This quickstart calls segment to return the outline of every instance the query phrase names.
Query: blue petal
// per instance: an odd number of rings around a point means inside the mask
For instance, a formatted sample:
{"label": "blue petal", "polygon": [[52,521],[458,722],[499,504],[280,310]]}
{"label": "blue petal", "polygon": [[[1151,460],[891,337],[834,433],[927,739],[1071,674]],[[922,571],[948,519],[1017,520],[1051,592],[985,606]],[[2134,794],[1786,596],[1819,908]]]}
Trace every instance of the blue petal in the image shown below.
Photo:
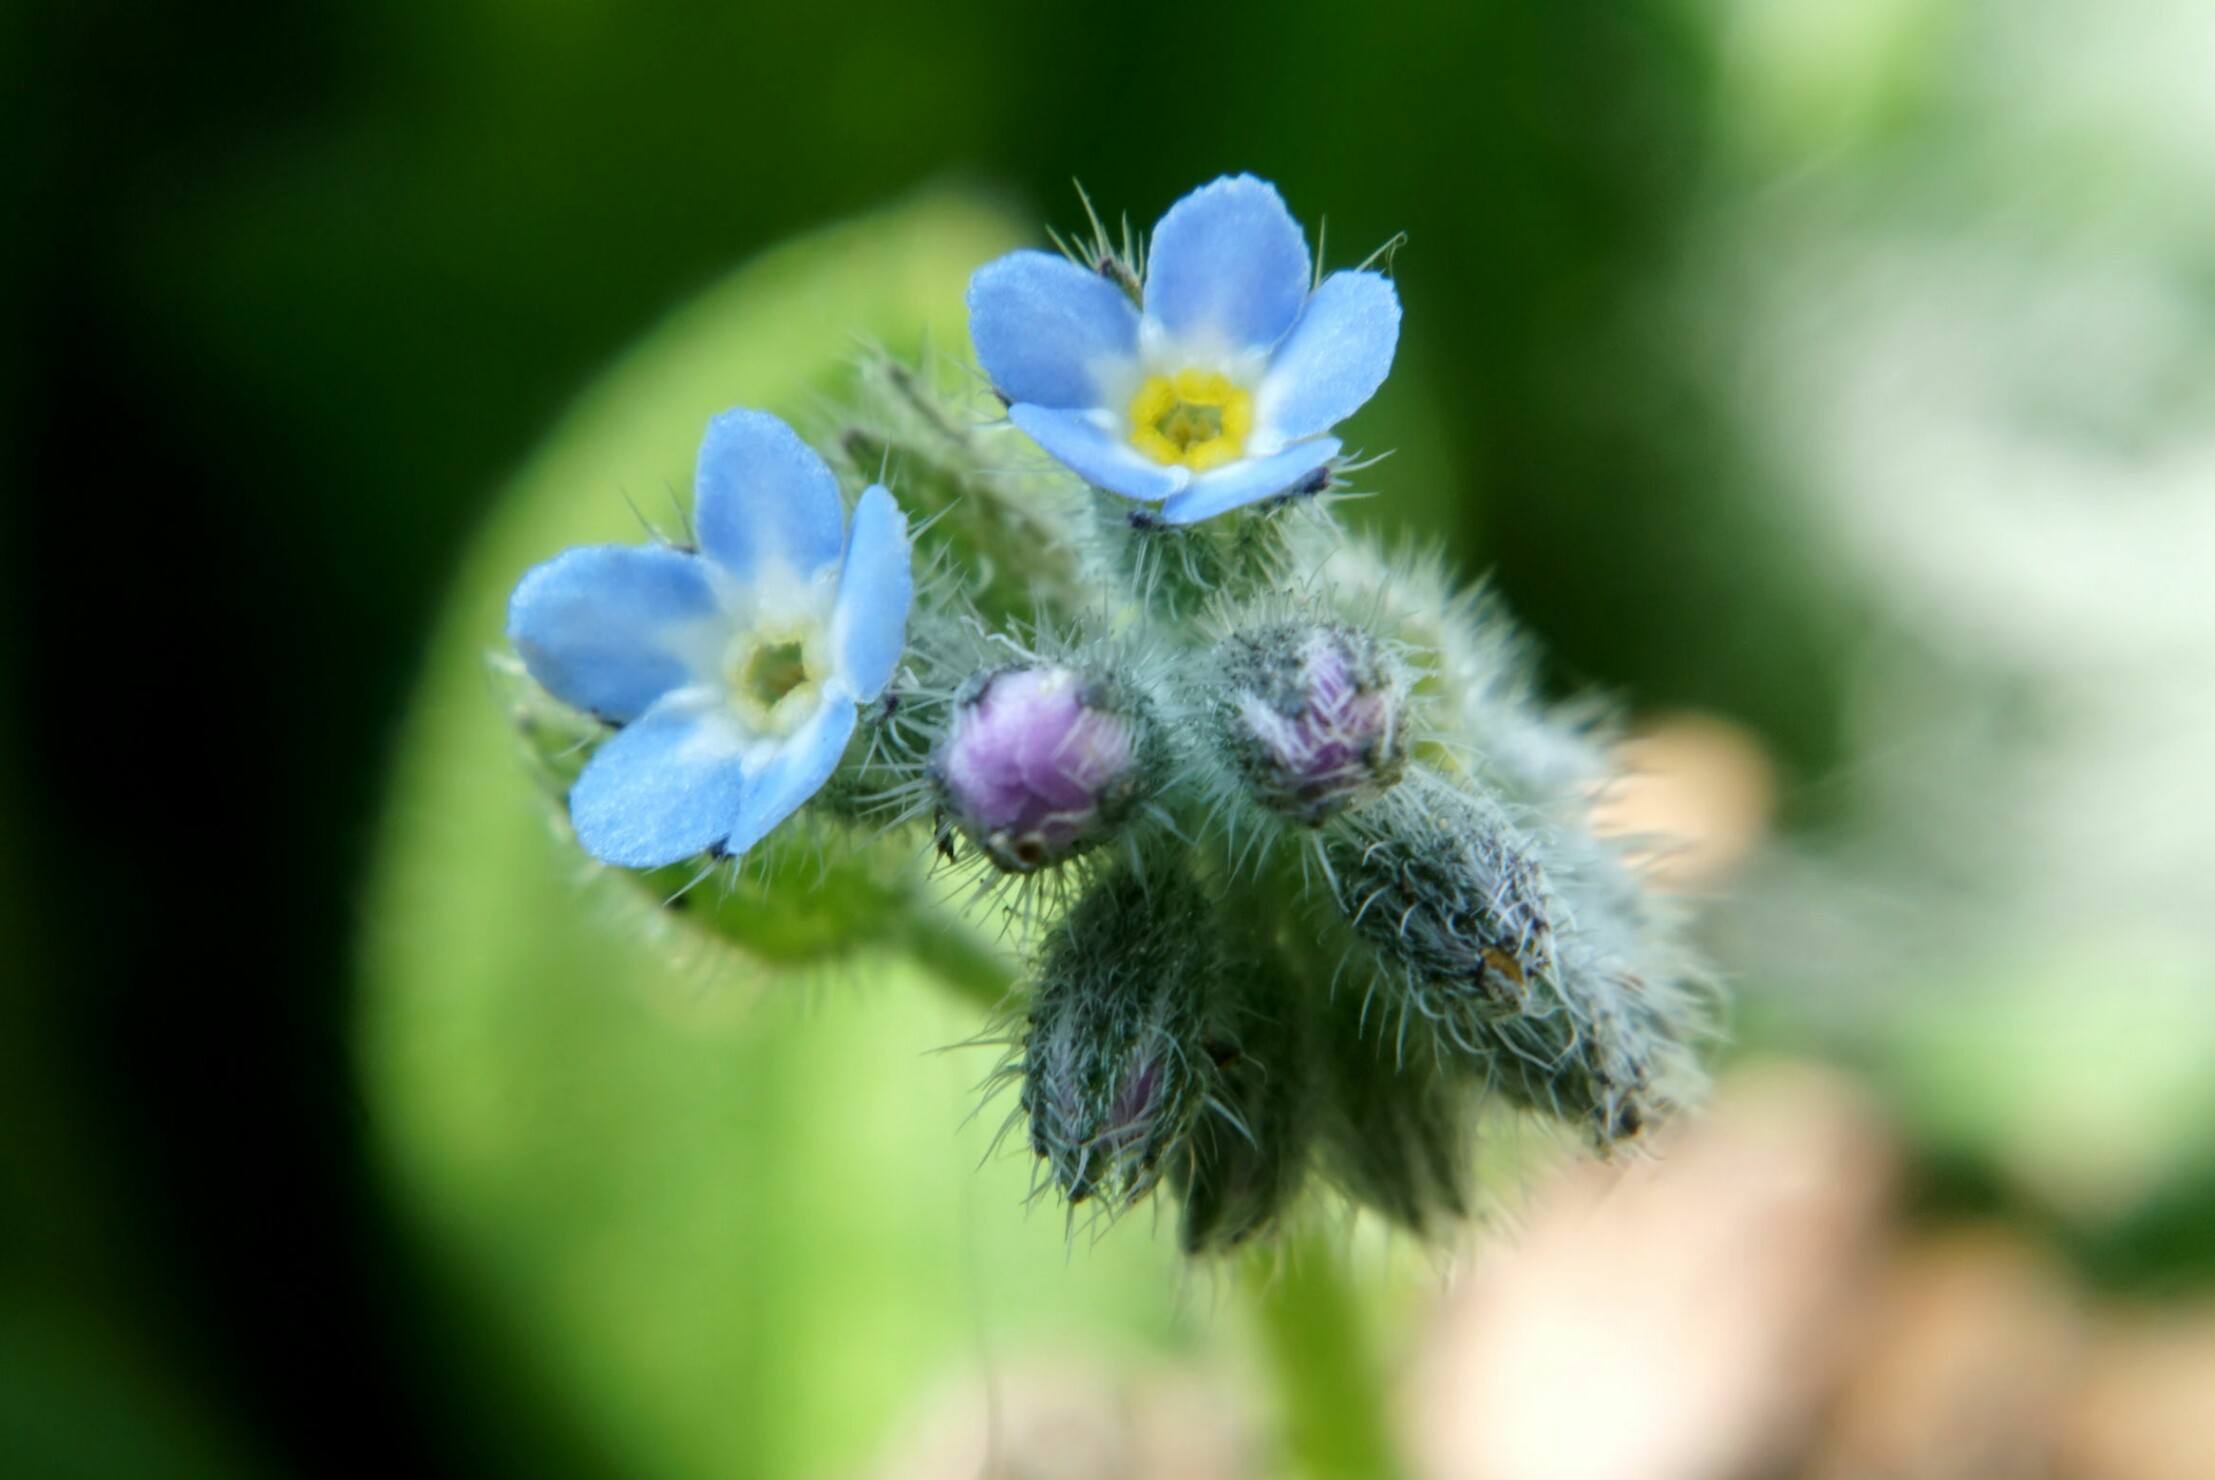
{"label": "blue petal", "polygon": [[1157,464],[1118,437],[1102,429],[1083,413],[1018,403],[1010,408],[1010,418],[1048,453],[1094,486],[1134,499],[1158,501],[1182,489],[1190,480],[1189,469]]}
{"label": "blue petal", "polygon": [[1270,346],[1291,329],[1311,286],[1311,259],[1301,230],[1273,186],[1248,174],[1220,179],[1180,199],[1157,224],[1150,243],[1145,290],[1145,311],[1180,339],[1212,339],[1229,349]]}
{"label": "blue petal", "polygon": [[1009,399],[1058,409],[1099,405],[1094,367],[1134,355],[1139,315],[1126,294],[1110,281],[1058,255],[1030,250],[1009,253],[975,272],[967,293],[971,338],[979,360],[995,388]]}
{"label": "blue petal", "polygon": [[874,700],[890,680],[904,650],[906,625],[914,589],[906,518],[885,487],[872,486],[864,491],[856,507],[832,622],[832,641],[840,671],[858,700]]}
{"label": "blue petal", "polygon": [[1163,517],[1171,524],[1191,524],[1288,490],[1319,469],[1340,451],[1342,444],[1337,438],[1324,437],[1292,446],[1268,457],[1246,459],[1199,476],[1190,488],[1167,501],[1162,510]]}
{"label": "blue petal", "polygon": [[579,841],[588,853],[607,863],[634,868],[656,867],[699,854],[729,836],[750,788],[742,766],[748,739],[732,718],[713,702],[678,694],[612,736],[591,759],[569,793],[570,814]]}
{"label": "blue petal", "polygon": [[844,512],[837,480],[823,459],[782,420],[766,412],[738,408],[713,418],[700,448],[696,476],[695,524],[702,549],[743,581],[753,579],[766,568],[781,568],[805,579],[837,560],[844,544]]}
{"label": "blue petal", "polygon": [[835,769],[856,726],[857,708],[850,698],[832,692],[811,721],[781,744],[772,757],[750,777],[736,818],[724,842],[725,851],[734,855],[746,852],[822,787]]}
{"label": "blue petal", "polygon": [[1260,391],[1259,424],[1286,439],[1304,438],[1326,430],[1353,413],[1373,395],[1391,370],[1402,313],[1393,284],[1381,275],[1363,270],[1334,273],[1318,287],[1293,331],[1275,353]]}
{"label": "blue petal", "polygon": [[702,561],[694,555],[662,547],[603,546],[571,549],[527,572],[511,596],[506,633],[536,681],[562,701],[619,722],[634,719],[664,694],[712,670],[729,631]]}

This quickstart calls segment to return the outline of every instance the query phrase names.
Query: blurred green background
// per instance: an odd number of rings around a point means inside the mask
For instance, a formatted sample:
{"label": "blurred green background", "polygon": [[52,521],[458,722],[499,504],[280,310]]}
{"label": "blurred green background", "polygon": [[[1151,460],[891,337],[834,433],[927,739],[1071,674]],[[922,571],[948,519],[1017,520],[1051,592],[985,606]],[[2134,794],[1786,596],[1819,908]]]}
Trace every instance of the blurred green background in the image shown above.
{"label": "blurred green background", "polygon": [[[1233,168],[1272,177],[1341,265],[1404,229],[1395,270],[1409,316],[1397,375],[1353,433],[1391,458],[1362,517],[1441,541],[1534,628],[1562,688],[1602,687],[1656,727],[1719,719],[1746,813],[1703,933],[1741,998],[1733,1052],[1827,1058],[1860,1082],[1903,1146],[1905,1227],[1994,1219],[2051,1250],[2091,1301],[2196,1303],[2215,1274],[2215,583],[2215,24],[2191,0],[1612,0],[1373,7],[1235,4],[1164,14],[962,5],[761,8],[571,0],[295,5],[19,7],[0,17],[9,228],[0,251],[5,693],[0,779],[0,1472],[29,1475],[939,1473],[886,1458],[933,1378],[1054,1350],[1136,1370],[1253,1370],[1236,1281],[1182,1281],[1144,1219],[1069,1254],[1011,1158],[973,1173],[998,1112],[957,1130],[982,1062],[922,1056],[973,1022],[889,968],[749,1009],[731,984],[643,962],[587,911],[534,938],[523,924],[570,896],[482,730],[468,661],[521,565],[680,486],[698,405],[759,398],[804,412],[858,329],[956,340],[961,275],[1005,243],[1082,220],[1069,180],[1142,226],[1191,185]],[[729,275],[781,240],[859,218],[811,250]],[[1397,1264],[1368,1273],[1380,1309],[1415,1298]]]}

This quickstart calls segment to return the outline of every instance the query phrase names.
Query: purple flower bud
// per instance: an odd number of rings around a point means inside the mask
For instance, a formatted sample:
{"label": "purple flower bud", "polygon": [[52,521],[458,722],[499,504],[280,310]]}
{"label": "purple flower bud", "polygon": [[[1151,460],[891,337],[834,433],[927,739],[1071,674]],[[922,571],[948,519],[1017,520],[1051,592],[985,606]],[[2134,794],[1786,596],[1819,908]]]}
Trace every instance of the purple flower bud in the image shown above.
{"label": "purple flower bud", "polygon": [[1229,757],[1261,805],[1293,821],[1314,827],[1346,807],[1376,798],[1398,782],[1407,763],[1406,695],[1378,641],[1358,629],[1338,624],[1280,626],[1235,634],[1221,648],[1228,684],[1218,708]]}
{"label": "purple flower bud", "polygon": [[[1104,1189],[1115,1202],[1133,1201],[1152,1187],[1171,1120],[1163,1111],[1172,1088],[1183,1092],[1189,1074],[1180,1075],[1173,1086],[1156,1046],[1141,1045],[1130,1052],[1103,1110],[1095,1098],[1073,1098],[1073,1092],[1087,1088],[1073,1076],[1068,1083],[1055,1083],[1048,1076],[1033,1081],[1026,1097],[1034,1151],[1049,1162],[1070,1203],[1080,1203]],[[1068,1069],[1079,1068],[1079,1061],[1069,1055]]]}
{"label": "purple flower bud", "polygon": [[1107,1115],[1100,1131],[1100,1140],[1118,1150],[1144,1141],[1160,1108],[1165,1088],[1163,1066],[1154,1055],[1143,1051],[1134,1057],[1110,1102]]}
{"label": "purple flower bud", "polygon": [[1115,687],[1063,666],[1007,667],[973,679],[956,701],[952,723],[929,768],[945,810],[998,868],[1027,874],[1089,848],[1123,819],[1139,798],[1145,719],[1137,703],[1120,701]]}

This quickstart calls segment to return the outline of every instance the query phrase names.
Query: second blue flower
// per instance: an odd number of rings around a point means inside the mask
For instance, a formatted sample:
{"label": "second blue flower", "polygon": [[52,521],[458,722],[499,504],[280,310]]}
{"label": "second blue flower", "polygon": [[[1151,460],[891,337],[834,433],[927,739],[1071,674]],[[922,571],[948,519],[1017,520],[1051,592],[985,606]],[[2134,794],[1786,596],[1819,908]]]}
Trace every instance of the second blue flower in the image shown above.
{"label": "second blue flower", "polygon": [[1221,178],[1177,201],[1153,231],[1140,304],[1109,277],[1055,254],[1027,249],[999,258],[974,274],[968,294],[972,337],[981,363],[1016,424],[1051,455],[1094,486],[1137,500],[1160,503],[1169,523],[1192,523],[1309,484],[1343,448],[1329,430],[1369,400],[1389,372],[1397,344],[1401,308],[1390,280],[1372,270],[1339,271],[1316,285],[1306,239],[1273,185],[1249,175]]}

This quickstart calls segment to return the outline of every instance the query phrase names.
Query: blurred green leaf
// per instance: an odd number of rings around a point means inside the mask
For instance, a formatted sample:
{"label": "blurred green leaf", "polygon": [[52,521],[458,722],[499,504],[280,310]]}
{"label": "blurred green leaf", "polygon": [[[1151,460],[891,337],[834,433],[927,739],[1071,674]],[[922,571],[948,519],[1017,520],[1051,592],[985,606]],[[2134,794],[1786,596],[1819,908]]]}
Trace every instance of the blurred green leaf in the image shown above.
{"label": "blurred green leaf", "polygon": [[2163,964],[2149,952],[2121,974],[2114,951],[2054,946],[2043,957],[1998,962],[1989,980],[1937,981],[1883,1020],[1873,1056],[1873,1072],[1921,1144],[1943,1155],[1983,1161],[2018,1195],[2081,1229],[2115,1223],[2215,1150],[2215,1011],[2189,961]]}
{"label": "blurred green leaf", "polygon": [[960,293],[969,269],[1016,239],[1006,219],[965,199],[939,195],[794,243],[747,267],[650,337],[580,401],[517,480],[463,566],[405,731],[367,906],[359,1028],[360,1071],[390,1185],[451,1308],[479,1311],[485,1329],[457,1334],[461,1348],[516,1372],[446,1372],[473,1431],[533,1388],[619,1471],[644,1475],[828,1473],[865,1463],[894,1419],[937,1375],[1005,1360],[1011,1346],[1081,1346],[1098,1358],[1192,1338],[1174,1310],[1179,1281],[1170,1243],[1137,1218],[1072,1262],[1059,1216],[1023,1213],[1028,1157],[986,1157],[1002,1107],[969,1121],[995,1048],[932,1053],[978,1032],[977,1009],[929,988],[910,964],[873,958],[812,993],[753,979],[729,958],[652,949],[597,890],[532,793],[484,670],[511,583],[529,565],[572,543],[639,537],[627,500],[668,524],[707,416],[732,404],[763,405],[807,426],[865,334],[896,348],[960,347]]}

